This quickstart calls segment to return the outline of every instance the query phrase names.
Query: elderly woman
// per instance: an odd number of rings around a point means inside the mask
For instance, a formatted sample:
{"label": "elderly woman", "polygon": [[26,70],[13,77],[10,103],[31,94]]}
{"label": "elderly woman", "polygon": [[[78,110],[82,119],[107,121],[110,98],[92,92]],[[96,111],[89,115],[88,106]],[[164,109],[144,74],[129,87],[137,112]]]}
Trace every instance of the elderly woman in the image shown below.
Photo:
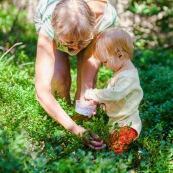
{"label": "elderly woman", "polygon": [[[76,55],[77,59],[77,89],[75,99],[84,100],[84,94],[87,88],[94,88],[97,74],[100,64],[100,62],[93,57],[92,50],[93,44],[99,33],[112,26],[115,24],[116,14],[115,8],[110,3],[108,0],[56,0],[41,0],[38,5],[35,15],[35,24],[38,35],[37,53],[36,57],[35,76],[35,84],[37,99],[46,112],[59,123],[74,134],[82,136],[86,129],[76,124],[62,108],[54,97],[55,90],[60,98],[65,98],[68,103],[70,103],[70,93],[71,79],[70,72],[69,55]],[[95,141],[94,145],[99,147],[103,145]]]}

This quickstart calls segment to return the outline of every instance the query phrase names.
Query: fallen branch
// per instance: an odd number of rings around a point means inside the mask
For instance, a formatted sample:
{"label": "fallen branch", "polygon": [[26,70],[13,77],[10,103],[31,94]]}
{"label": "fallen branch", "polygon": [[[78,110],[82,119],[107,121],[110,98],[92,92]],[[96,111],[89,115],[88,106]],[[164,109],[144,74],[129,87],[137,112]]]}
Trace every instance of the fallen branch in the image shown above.
{"label": "fallen branch", "polygon": [[0,57],[0,60],[7,54],[15,47],[22,44],[22,42],[18,43],[16,43],[9,49]]}

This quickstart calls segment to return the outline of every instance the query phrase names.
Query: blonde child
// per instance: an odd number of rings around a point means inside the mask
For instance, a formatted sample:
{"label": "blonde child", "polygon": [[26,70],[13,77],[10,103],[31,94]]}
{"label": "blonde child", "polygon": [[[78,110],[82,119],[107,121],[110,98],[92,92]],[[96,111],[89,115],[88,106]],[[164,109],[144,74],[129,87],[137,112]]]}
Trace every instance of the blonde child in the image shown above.
{"label": "blonde child", "polygon": [[[139,112],[138,108],[141,100],[143,96],[143,92],[140,83],[137,69],[136,69],[131,60],[133,55],[133,41],[131,37],[125,30],[118,28],[110,28],[105,31],[101,33],[99,37],[98,37],[94,46],[94,56],[102,62],[104,66],[114,71],[115,72],[112,78],[108,82],[108,87],[104,89],[88,89],[85,93],[85,99],[105,104],[107,114],[109,117],[108,125],[110,126],[110,134],[108,140],[108,146],[109,150],[113,149],[113,150],[117,155],[127,149],[130,143],[138,137],[141,131],[142,124],[139,116]],[[121,129],[115,131],[114,127],[117,123]]]}

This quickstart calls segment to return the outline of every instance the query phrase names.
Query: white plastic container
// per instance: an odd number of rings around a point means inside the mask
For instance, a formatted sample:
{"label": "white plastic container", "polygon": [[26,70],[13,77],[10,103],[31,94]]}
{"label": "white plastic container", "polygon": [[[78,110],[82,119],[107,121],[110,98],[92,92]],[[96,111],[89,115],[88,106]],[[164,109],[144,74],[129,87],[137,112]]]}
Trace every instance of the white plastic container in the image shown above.
{"label": "white plastic container", "polygon": [[88,102],[88,103],[84,101],[78,100],[76,100],[75,111],[79,114],[86,116],[91,116],[95,110],[96,109],[96,105],[94,105]]}

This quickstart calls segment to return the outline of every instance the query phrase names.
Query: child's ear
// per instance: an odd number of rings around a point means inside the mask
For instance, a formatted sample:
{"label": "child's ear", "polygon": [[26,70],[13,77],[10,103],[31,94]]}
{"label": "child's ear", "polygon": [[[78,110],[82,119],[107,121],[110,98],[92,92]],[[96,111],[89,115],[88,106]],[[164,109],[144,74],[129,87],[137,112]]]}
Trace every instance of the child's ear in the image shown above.
{"label": "child's ear", "polygon": [[120,50],[118,53],[117,51],[117,54],[119,58],[123,58],[123,54]]}

